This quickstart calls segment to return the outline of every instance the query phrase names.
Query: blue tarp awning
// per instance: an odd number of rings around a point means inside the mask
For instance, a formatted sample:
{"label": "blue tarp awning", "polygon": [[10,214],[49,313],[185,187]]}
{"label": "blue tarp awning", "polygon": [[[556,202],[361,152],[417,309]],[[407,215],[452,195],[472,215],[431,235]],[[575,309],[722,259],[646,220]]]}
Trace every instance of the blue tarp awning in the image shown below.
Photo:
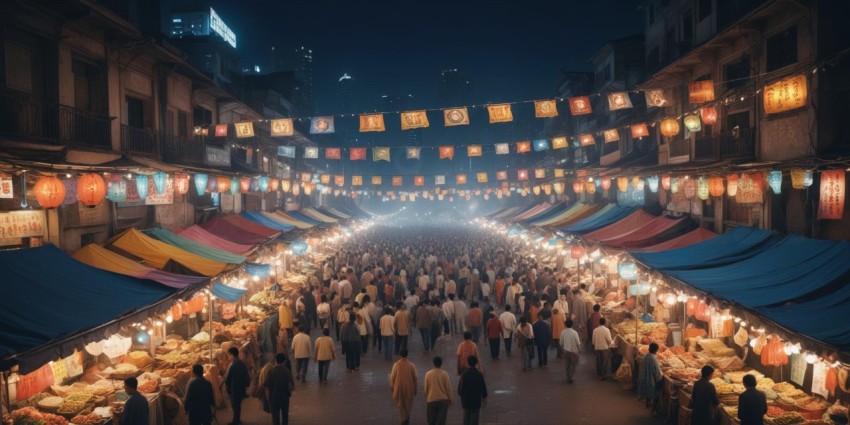
{"label": "blue tarp awning", "polygon": [[238,300],[246,291],[245,289],[241,289],[232,287],[225,285],[219,281],[217,281],[212,285],[211,290],[212,294],[229,302],[234,302]]}
{"label": "blue tarp awning", "polygon": [[297,211],[287,211],[286,214],[301,221],[311,224],[319,226],[325,224],[325,223],[310,217]]}
{"label": "blue tarp awning", "polygon": [[837,290],[806,302],[767,308],[758,308],[757,312],[786,328],[831,345],[845,351],[850,351],[850,298],[850,279],[845,278]]}
{"label": "blue tarp awning", "polygon": [[81,346],[82,341],[65,342],[55,349],[33,350],[81,334],[134,312],[138,312],[174,294],[175,290],[149,280],[139,279],[102,270],[75,260],[54,246],[49,245],[41,247],[0,252],[0,269],[3,275],[0,293],[0,367],[4,368],[19,361],[22,373],[27,373],[54,359],[72,354],[73,348]]}
{"label": "blue tarp awning", "polygon": [[616,206],[610,209],[603,209],[596,213],[578,222],[571,225],[559,228],[558,230],[567,233],[582,234],[597,230],[607,226],[633,213],[637,209],[634,207],[628,207]]}
{"label": "blue tarp awning", "polygon": [[282,223],[268,218],[259,213],[255,212],[242,212],[241,216],[249,220],[272,229],[287,232],[294,229],[294,226],[288,225]]}
{"label": "blue tarp awning", "polygon": [[520,221],[519,223],[527,225],[531,223],[548,219],[556,216],[573,207],[576,203],[570,204],[563,203],[555,205],[549,209],[534,216]]}
{"label": "blue tarp awning", "polygon": [[735,227],[728,232],[713,239],[682,248],[658,252],[629,252],[633,257],[648,267],[662,271],[700,269],[716,267],[737,262],[751,257],[780,239],[782,239],[770,231],[746,227]]}

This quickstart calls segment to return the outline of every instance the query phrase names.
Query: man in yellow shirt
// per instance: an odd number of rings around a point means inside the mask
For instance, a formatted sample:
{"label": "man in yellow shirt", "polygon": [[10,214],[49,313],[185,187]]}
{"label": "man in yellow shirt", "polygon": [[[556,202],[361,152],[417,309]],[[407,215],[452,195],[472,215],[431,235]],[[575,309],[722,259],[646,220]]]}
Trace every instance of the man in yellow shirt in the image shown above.
{"label": "man in yellow shirt", "polygon": [[316,338],[314,345],[315,349],[314,359],[318,365],[318,372],[320,385],[324,385],[328,383],[327,378],[331,360],[335,360],[335,348],[333,340],[329,335],[329,328],[322,328],[322,335]]}
{"label": "man in yellow shirt", "polygon": [[293,336],[292,332],[293,328],[293,316],[292,312],[285,299],[281,301],[278,314],[279,314],[279,327],[286,330],[289,338],[291,339]]}
{"label": "man in yellow shirt", "polygon": [[426,373],[424,380],[424,387],[427,405],[427,421],[428,425],[446,425],[448,409],[451,403],[451,385],[449,375],[446,371],[442,370],[441,367],[443,361],[441,357],[437,356],[433,358],[434,368]]}

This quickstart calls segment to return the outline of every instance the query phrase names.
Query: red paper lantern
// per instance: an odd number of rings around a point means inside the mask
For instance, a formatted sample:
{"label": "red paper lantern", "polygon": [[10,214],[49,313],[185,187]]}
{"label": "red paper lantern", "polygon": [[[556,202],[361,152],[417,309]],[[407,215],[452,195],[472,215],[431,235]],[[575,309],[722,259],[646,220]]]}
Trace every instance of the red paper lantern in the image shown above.
{"label": "red paper lantern", "polygon": [[231,182],[229,178],[225,177],[218,177],[216,178],[217,182],[217,191],[220,193],[224,193],[229,191],[230,190]]}
{"label": "red paper lantern", "polygon": [[601,182],[601,186],[603,190],[609,190],[611,186],[611,179],[606,177],[607,178],[603,178]]}
{"label": "red paper lantern", "polygon": [[712,125],[716,123],[718,115],[716,107],[706,107],[701,109],[700,113],[702,121],[704,125]]}
{"label": "red paper lantern", "polygon": [[584,185],[580,182],[577,181],[573,183],[573,190],[576,194],[580,194],[584,192]]}
{"label": "red paper lantern", "polygon": [[190,178],[188,174],[177,174],[175,177],[175,187],[179,195],[187,195],[189,188],[189,184]]}
{"label": "red paper lantern", "polygon": [[65,195],[65,188],[63,182],[59,179],[55,177],[43,177],[36,182],[33,190],[36,198],[39,204],[42,208],[49,209],[58,207],[63,202]]}
{"label": "red paper lantern", "polygon": [[576,260],[581,258],[585,256],[586,254],[586,249],[583,247],[579,245],[575,246],[572,246],[570,252],[571,258]]}
{"label": "red paper lantern", "polygon": [[81,176],[77,181],[77,192],[79,201],[88,207],[94,207],[100,204],[106,196],[106,185],[104,180],[99,174],[93,173],[89,173]]}
{"label": "red paper lantern", "polygon": [[663,175],[661,178],[661,185],[664,190],[669,190],[671,185],[671,176],[669,175]]}
{"label": "red paper lantern", "polygon": [[677,135],[680,131],[680,126],[677,119],[669,118],[662,121],[660,125],[662,135],[666,137],[673,137]]}
{"label": "red paper lantern", "polygon": [[280,182],[280,180],[275,178],[271,178],[273,179],[270,179],[270,191],[271,191],[275,192],[279,190]]}
{"label": "red paper lantern", "polygon": [[247,193],[250,189],[251,183],[251,179],[248,177],[244,177],[240,179],[240,191],[243,193]]}
{"label": "red paper lantern", "polygon": [[722,176],[711,176],[708,182],[709,188],[709,192],[711,196],[718,197],[722,196],[724,192],[724,184]]}

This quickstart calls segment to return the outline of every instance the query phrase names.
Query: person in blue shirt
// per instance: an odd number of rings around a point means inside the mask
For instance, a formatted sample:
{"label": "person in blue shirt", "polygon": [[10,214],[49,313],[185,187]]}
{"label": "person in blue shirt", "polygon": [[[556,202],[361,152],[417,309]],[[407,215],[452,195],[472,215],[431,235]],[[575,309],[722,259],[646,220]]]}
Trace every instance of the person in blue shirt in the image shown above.
{"label": "person in blue shirt", "polygon": [[135,377],[131,377],[124,380],[124,390],[130,396],[126,402],[120,421],[120,425],[149,425],[149,406],[147,398],[137,391],[138,381]]}
{"label": "person in blue shirt", "polygon": [[195,377],[189,384],[184,400],[184,407],[189,419],[190,425],[210,425],[212,421],[215,402],[212,384],[203,377],[204,370],[202,364],[195,364],[192,368],[192,372]]}

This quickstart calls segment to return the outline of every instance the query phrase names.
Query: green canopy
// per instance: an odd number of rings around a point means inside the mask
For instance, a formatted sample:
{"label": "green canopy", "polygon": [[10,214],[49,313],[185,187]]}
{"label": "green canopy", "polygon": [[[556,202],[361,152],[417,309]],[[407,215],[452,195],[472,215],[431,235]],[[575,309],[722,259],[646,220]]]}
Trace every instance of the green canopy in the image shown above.
{"label": "green canopy", "polygon": [[246,257],[218,249],[207,246],[169,231],[164,229],[155,228],[144,231],[145,234],[159,240],[189,252],[218,262],[233,264],[240,264],[246,261]]}

